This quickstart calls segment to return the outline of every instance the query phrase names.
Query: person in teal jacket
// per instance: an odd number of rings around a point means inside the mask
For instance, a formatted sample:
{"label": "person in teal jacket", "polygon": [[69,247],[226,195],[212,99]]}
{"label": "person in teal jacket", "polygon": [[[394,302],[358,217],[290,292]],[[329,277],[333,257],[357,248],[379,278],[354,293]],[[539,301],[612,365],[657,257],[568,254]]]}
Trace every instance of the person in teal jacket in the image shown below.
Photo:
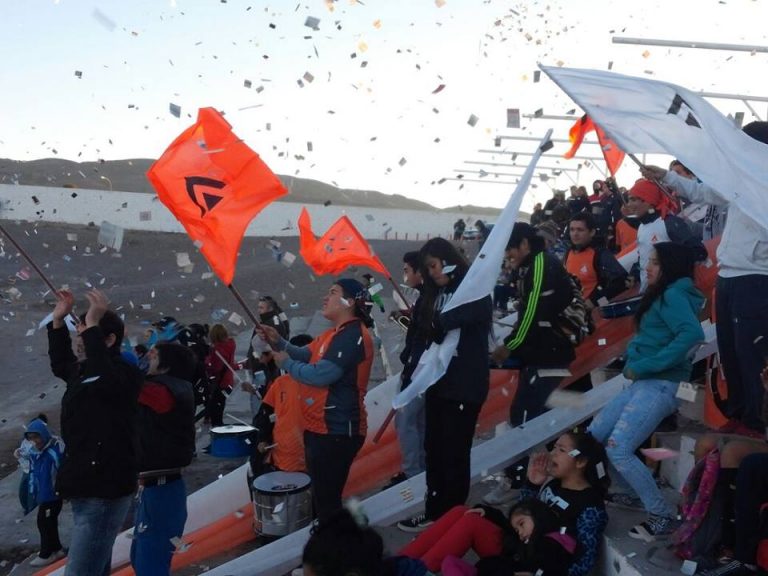
{"label": "person in teal jacket", "polygon": [[649,284],[636,313],[637,332],[627,348],[624,375],[631,383],[599,412],[588,429],[605,447],[608,458],[618,473],[637,494],[649,516],[647,520],[631,529],[629,535],[634,538],[649,541],[671,534],[677,526],[675,509],[665,501],[650,471],[634,453],[664,418],[677,410],[677,390],[680,382],[690,379],[694,352],[705,338],[697,316],[704,303],[704,297],[693,285],[694,254],[687,246],[670,242],[663,242],[655,245],[646,268]]}

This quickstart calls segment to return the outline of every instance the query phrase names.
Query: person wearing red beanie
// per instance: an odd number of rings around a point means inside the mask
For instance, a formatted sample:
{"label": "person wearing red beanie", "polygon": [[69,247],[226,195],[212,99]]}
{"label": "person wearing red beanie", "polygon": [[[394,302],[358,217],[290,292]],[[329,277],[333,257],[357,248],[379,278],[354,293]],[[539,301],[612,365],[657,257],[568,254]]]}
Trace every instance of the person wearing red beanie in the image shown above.
{"label": "person wearing red beanie", "polygon": [[677,207],[673,199],[653,182],[645,179],[638,179],[629,192],[628,205],[640,222],[637,233],[637,243],[640,285],[641,292],[645,291],[647,284],[646,266],[654,244],[661,242],[672,242],[684,245],[691,249],[693,258],[696,262],[705,260],[707,256],[706,249],[684,221],[672,213]]}

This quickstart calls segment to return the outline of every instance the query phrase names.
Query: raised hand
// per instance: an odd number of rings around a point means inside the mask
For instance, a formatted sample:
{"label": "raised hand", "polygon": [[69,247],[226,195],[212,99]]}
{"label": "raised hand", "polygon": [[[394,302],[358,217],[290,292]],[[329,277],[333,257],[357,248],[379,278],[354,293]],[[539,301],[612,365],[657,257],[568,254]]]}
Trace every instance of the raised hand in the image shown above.
{"label": "raised hand", "polygon": [[527,477],[530,482],[535,485],[540,486],[545,483],[548,477],[547,469],[549,460],[549,455],[545,452],[534,453],[530,458],[527,470]]}
{"label": "raised hand", "polygon": [[651,180],[656,180],[660,181],[666,176],[667,170],[656,166],[648,165],[640,168],[641,175],[646,179]]}
{"label": "raised hand", "polygon": [[255,329],[256,332],[260,337],[271,345],[277,345],[281,341],[281,337],[278,331],[274,328],[270,326],[263,324],[258,324]]}
{"label": "raised hand", "polygon": [[70,291],[64,290],[60,290],[55,293],[57,301],[53,311],[53,328],[59,328],[63,326],[64,320],[72,311],[74,306],[74,296]]}
{"label": "raised hand", "polygon": [[89,302],[89,308],[86,314],[85,321],[87,328],[98,325],[105,313],[108,309],[109,301],[106,295],[98,289],[92,289],[85,294]]}

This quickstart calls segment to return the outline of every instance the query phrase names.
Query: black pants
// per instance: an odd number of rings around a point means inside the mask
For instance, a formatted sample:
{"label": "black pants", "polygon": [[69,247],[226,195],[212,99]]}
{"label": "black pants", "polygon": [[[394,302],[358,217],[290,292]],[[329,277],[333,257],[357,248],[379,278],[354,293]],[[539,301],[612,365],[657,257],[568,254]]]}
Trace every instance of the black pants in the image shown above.
{"label": "black pants", "polygon": [[[538,375],[538,367],[523,367],[519,373],[518,386],[516,396],[510,408],[509,422],[510,426],[516,427],[547,412],[546,401],[553,391],[557,389],[564,376],[543,377]],[[513,488],[519,488],[525,480],[528,461],[527,456],[522,459],[513,463],[505,469],[505,475],[511,480]]]}
{"label": "black pants", "polygon": [[717,292],[716,305],[717,322],[716,327],[718,348],[728,388],[727,417],[739,420],[746,426],[763,432],[766,424],[762,422],[761,410],[764,391],[759,374],[765,365],[765,360],[762,356],[760,346],[755,344],[755,340],[762,336],[768,335],[768,275],[748,275],[729,278],[718,277],[716,288]]}
{"label": "black pants", "polygon": [[211,428],[223,426],[223,418],[226,402],[226,397],[223,391],[217,386],[210,391],[207,407],[207,414],[210,420]]}
{"label": "black pants", "polygon": [[429,519],[435,520],[456,505],[463,505],[468,497],[470,484],[470,454],[477,421],[481,405],[444,399],[428,392],[425,404],[425,440],[427,493],[426,498],[426,514]]}
{"label": "black pants", "polygon": [[58,523],[58,517],[62,508],[62,500],[57,500],[40,504],[38,509],[37,520],[37,525],[40,535],[40,551],[39,556],[42,558],[47,558],[52,554],[62,549],[62,545],[59,538]]}
{"label": "black pants", "polygon": [[752,454],[745,457],[740,464],[736,480],[735,503],[735,558],[745,563],[755,564],[758,545],[760,541],[766,537],[761,520],[761,506],[768,501],[768,454]]}
{"label": "black pants", "polygon": [[328,518],[331,514],[342,507],[342,494],[353,461],[357,453],[363,445],[364,437],[359,435],[354,436],[321,434],[305,431],[304,436],[305,454],[307,470],[312,481],[313,499],[316,517],[321,521]]}

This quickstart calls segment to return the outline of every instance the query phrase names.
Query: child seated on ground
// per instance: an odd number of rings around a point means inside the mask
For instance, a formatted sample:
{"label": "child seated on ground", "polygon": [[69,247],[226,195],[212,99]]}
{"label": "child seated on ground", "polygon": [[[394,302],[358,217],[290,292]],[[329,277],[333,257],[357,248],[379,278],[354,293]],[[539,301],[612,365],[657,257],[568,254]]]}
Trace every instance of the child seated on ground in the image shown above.
{"label": "child seated on ground", "polygon": [[25,435],[26,439],[33,442],[34,446],[29,454],[31,466],[30,473],[30,489],[33,493],[38,504],[37,524],[40,535],[40,551],[37,557],[30,562],[30,566],[46,566],[62,558],[66,555],[59,538],[58,525],[58,517],[62,508],[62,502],[55,489],[55,480],[62,454],[56,438],[50,432],[46,423],[38,418],[28,424]]}
{"label": "child seated on ground", "polygon": [[[567,576],[573,560],[577,541],[560,525],[558,516],[545,503],[535,499],[530,499],[514,505],[502,526],[503,534],[502,554],[483,558],[475,566],[455,556],[449,556],[444,559],[441,566],[442,576],[507,576],[511,574],[526,573],[537,574],[541,576]],[[481,508],[468,511],[484,516],[485,510]]]}
{"label": "child seated on ground", "polygon": [[[603,496],[609,480],[605,472],[606,460],[603,448],[593,437],[577,428],[560,436],[549,454],[541,453],[532,456],[527,471],[527,480],[521,491],[521,499],[537,499],[549,507],[558,518],[558,527],[565,527],[578,543],[578,549],[570,562],[569,576],[585,576],[594,567],[607,518],[603,502]],[[500,555],[503,550],[503,529],[508,527],[501,512],[491,507],[471,508],[457,505],[433,523],[412,542],[399,552],[403,555],[421,560],[429,570],[436,572],[440,570],[444,559],[449,556],[461,557],[472,548],[481,559]]]}

